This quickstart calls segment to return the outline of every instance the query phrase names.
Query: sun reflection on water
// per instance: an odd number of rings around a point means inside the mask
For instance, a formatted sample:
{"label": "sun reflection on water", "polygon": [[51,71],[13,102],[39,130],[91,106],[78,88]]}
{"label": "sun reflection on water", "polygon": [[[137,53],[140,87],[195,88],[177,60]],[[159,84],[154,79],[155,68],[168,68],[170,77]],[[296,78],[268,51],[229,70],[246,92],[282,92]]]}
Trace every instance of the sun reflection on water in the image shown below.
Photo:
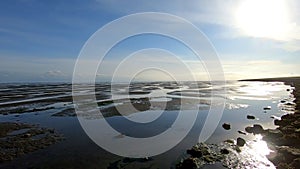
{"label": "sun reflection on water", "polygon": [[255,135],[255,139],[250,146],[254,151],[257,154],[264,155],[264,156],[268,155],[272,152],[268,147],[267,143],[263,140],[262,141],[262,137],[259,133],[259,135]]}
{"label": "sun reflection on water", "polygon": [[[253,163],[248,167],[261,168],[265,168],[274,169],[276,168],[273,163],[272,163],[265,157],[274,151],[270,150],[268,146],[266,141],[262,140],[262,135],[255,135],[255,139],[252,141],[247,142],[247,146],[244,147],[242,152],[241,153],[242,157],[246,158],[250,158]],[[255,165],[255,167],[253,166],[251,165]]]}

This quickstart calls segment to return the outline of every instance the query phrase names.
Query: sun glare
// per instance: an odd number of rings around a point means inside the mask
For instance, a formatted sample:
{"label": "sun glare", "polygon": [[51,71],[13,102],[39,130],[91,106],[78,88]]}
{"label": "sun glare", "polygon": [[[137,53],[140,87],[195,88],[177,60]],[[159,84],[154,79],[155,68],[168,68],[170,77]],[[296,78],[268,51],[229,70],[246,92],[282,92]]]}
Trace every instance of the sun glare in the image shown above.
{"label": "sun glare", "polygon": [[256,37],[263,37],[276,39],[280,39],[287,33],[288,29],[288,16],[285,1],[283,0],[244,0],[239,6],[236,12],[236,19],[237,25],[243,32],[249,36]]}

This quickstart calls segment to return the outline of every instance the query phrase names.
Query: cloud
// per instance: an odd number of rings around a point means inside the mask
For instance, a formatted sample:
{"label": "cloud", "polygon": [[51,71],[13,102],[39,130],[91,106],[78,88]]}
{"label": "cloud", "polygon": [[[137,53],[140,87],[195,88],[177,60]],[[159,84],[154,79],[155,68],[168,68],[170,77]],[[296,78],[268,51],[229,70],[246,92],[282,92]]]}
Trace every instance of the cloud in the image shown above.
{"label": "cloud", "polygon": [[49,70],[51,71],[47,71],[45,74],[46,77],[62,77],[67,75],[65,74],[59,70]]}
{"label": "cloud", "polygon": [[[252,39],[253,37],[241,29],[237,22],[237,12],[240,5],[246,1],[242,0],[228,1],[221,0],[199,1],[189,1],[189,4],[179,0],[175,0],[170,3],[170,1],[164,1],[152,2],[136,0],[130,1],[122,0],[124,1],[110,0],[96,0],[102,10],[104,7],[110,10],[123,15],[146,11],[163,12],[171,13],[187,19],[198,26],[205,28],[205,25],[211,25],[225,27],[213,35],[215,36],[229,40],[233,40],[240,37]],[[300,19],[300,15],[298,10],[300,7],[299,1],[295,0],[288,0],[284,2],[286,7],[287,19],[283,24],[285,31],[272,36],[262,37],[257,39],[267,39],[279,42],[279,45],[272,47],[284,49],[289,52],[300,51]],[[270,1],[263,0],[267,3]]]}

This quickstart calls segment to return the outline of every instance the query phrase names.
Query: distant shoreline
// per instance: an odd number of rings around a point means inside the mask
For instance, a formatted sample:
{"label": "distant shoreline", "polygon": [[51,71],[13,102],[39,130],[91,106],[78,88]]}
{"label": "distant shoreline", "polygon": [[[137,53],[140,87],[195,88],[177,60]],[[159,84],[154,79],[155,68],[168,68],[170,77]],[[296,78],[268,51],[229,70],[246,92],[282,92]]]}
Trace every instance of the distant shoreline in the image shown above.
{"label": "distant shoreline", "polygon": [[277,81],[289,83],[291,82],[298,83],[300,82],[300,76],[293,76],[289,77],[281,77],[267,78],[247,79],[242,79],[237,81],[257,81],[272,82]]}

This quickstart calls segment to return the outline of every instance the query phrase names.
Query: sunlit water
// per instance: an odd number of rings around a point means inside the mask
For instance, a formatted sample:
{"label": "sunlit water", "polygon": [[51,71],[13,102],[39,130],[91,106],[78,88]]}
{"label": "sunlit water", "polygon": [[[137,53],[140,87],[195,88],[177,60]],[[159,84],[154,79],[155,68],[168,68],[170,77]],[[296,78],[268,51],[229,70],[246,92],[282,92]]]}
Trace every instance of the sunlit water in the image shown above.
{"label": "sunlit water", "polygon": [[[245,127],[260,123],[265,128],[275,128],[272,117],[279,117],[285,113],[291,112],[292,110],[283,109],[281,101],[292,102],[293,98],[290,93],[292,88],[279,82],[228,82],[226,86],[226,93],[223,92],[224,86],[212,86],[208,83],[185,82],[180,84],[161,82],[153,83],[135,83],[132,87],[135,92],[147,91],[148,93],[133,93],[128,97],[137,99],[137,104],[142,101],[137,98],[149,98],[151,105],[148,110],[125,114],[125,117],[111,115],[104,119],[92,113],[87,116],[78,116],[88,122],[97,122],[106,121],[121,134],[117,135],[104,134],[100,135],[112,139],[123,139],[125,136],[143,138],[154,136],[163,132],[172,126],[178,114],[177,108],[182,108],[183,114],[195,110],[199,111],[195,124],[186,137],[177,146],[163,154],[153,157],[147,162],[132,161],[126,164],[128,168],[170,168],[182,157],[186,150],[198,142],[198,138],[208,113],[211,99],[226,98],[226,105],[222,117],[214,133],[206,142],[211,143],[219,143],[228,139],[244,138],[248,142],[238,157],[245,158],[241,162],[240,168],[247,168],[247,166],[257,166],[257,168],[274,168],[273,164],[264,156],[270,153],[267,143],[263,141],[259,135],[255,136],[250,134],[244,135],[237,132],[244,131]],[[0,168],[28,168],[32,167],[41,168],[79,168],[106,168],[118,163],[123,158],[105,151],[90,140],[81,127],[76,117],[60,117],[52,115],[65,109],[73,107],[71,95],[71,84],[1,84],[0,110],[4,111],[21,107],[27,108],[28,112],[18,115],[11,110],[7,115],[0,115],[0,121],[16,121],[26,123],[39,124],[43,127],[54,128],[65,136],[65,140],[41,150],[23,156],[12,161],[0,164]],[[103,102],[111,100],[111,93],[118,102],[111,104],[99,106],[101,110],[115,105],[124,105],[128,96],[128,87],[123,85],[117,85],[111,92],[108,84],[98,84],[95,91],[99,96],[98,101]],[[161,107],[165,107],[166,103],[178,98],[198,101],[190,104],[178,105],[174,104],[169,110],[162,111]],[[82,86],[81,94],[93,93],[88,86]],[[221,125],[226,122],[231,124],[231,130],[224,130]],[[29,111],[35,108],[44,108],[51,107],[51,109],[38,111]],[[255,116],[254,120],[246,119],[247,115]],[[271,110],[262,110],[266,106],[271,106]],[[215,95],[211,95],[212,90],[216,91]],[[180,132],[180,127],[173,129]],[[133,121],[140,121],[139,125]],[[138,149],[139,147],[130,146]]]}

